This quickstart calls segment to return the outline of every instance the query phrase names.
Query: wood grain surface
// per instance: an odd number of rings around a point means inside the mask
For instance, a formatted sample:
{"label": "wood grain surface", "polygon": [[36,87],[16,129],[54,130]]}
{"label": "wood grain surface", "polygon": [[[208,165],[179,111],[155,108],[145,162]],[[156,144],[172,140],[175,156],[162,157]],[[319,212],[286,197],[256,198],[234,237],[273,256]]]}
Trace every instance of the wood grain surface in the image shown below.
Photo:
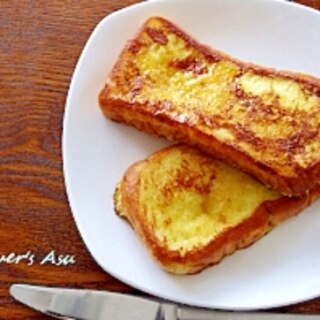
{"label": "wood grain surface", "polygon": [[[17,303],[9,296],[8,289],[12,283],[25,283],[80,288],[95,288],[137,294],[141,293],[115,279],[100,269],[88,253],[79,235],[72,217],[65,190],[62,168],[61,146],[62,124],[66,96],[70,80],[79,55],[91,31],[102,18],[114,11],[139,1],[131,0],[50,0],[0,0],[0,37],[1,41],[0,62],[0,242],[0,319],[45,319],[47,318]],[[281,312],[320,313],[320,298],[277,310]],[[64,266],[57,266],[50,263],[40,265],[40,261],[53,250],[56,255],[65,255],[74,256],[75,263]],[[304,0],[300,2],[320,8],[319,0]],[[27,256],[18,263],[14,260],[13,254]]]}

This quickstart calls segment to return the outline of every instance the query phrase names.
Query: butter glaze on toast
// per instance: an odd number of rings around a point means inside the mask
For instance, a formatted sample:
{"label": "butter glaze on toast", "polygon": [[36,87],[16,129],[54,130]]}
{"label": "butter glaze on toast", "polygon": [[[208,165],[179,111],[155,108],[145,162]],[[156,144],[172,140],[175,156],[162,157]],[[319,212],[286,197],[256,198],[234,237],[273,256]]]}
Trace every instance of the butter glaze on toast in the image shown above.
{"label": "butter glaze on toast", "polygon": [[244,170],[285,195],[298,195],[305,194],[319,183],[320,171],[320,80],[314,77],[290,72],[278,71],[239,61],[223,53],[200,44],[172,23],[162,18],[153,17],[147,20],[135,38],[127,43],[113,69],[99,98],[101,107],[106,116],[114,120],[132,125],[141,130],[191,145]]}
{"label": "butter glaze on toast", "polygon": [[256,241],[282,221],[296,214],[312,202],[319,194],[319,190],[311,192],[308,196],[298,197],[284,197],[276,191],[271,190],[252,177],[240,171],[193,148],[183,145],[174,145],[158,152],[141,161],[134,164],[128,168],[117,187],[114,197],[116,213],[128,220],[158,263],[167,271],[178,274],[193,273],[200,271],[210,265],[219,262],[222,258],[238,249],[246,247]]}

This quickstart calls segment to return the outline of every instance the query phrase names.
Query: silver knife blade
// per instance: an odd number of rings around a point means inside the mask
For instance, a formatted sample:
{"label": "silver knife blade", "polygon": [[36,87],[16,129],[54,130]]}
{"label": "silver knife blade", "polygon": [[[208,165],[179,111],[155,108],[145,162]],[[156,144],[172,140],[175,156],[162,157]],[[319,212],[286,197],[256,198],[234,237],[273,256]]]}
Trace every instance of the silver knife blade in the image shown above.
{"label": "silver knife blade", "polygon": [[[139,320],[143,319],[148,320],[159,320],[164,319],[164,312],[166,312],[169,320],[171,320],[169,313],[174,314],[176,307],[173,305],[164,310],[159,302],[123,294],[103,291],[56,288],[52,288],[19,284],[11,285],[10,293],[16,300],[36,310],[56,318],[63,319],[92,320]],[[175,314],[172,320],[176,320]]]}
{"label": "silver knife blade", "polygon": [[75,289],[53,288],[44,287],[18,284],[11,286],[10,291],[11,295],[17,300],[34,309],[53,317],[61,319],[94,320],[197,320],[320,320],[320,315],[283,314],[279,313],[261,312],[244,312],[222,311],[180,306],[174,304],[162,303],[148,299],[122,294],[104,291],[86,290]]}

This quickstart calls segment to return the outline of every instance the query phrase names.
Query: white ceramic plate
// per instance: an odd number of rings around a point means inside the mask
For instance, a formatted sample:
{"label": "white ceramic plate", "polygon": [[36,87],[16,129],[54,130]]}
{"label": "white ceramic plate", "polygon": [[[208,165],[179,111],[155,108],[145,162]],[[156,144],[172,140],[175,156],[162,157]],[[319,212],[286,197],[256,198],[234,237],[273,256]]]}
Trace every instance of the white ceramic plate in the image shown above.
{"label": "white ceramic plate", "polygon": [[287,221],[257,243],[225,259],[218,265],[192,276],[173,276],[163,271],[152,259],[128,224],[114,214],[112,198],[115,186],[126,168],[135,161],[166,145],[167,141],[139,132],[132,128],[109,121],[102,115],[97,102],[97,97],[116,58],[128,38],[132,36],[147,17],[154,15],[163,16],[178,24],[202,43],[209,44],[241,59],[273,67],[295,70],[320,76],[320,13],[302,6],[287,2],[274,0],[158,0],[138,4],[116,12],[102,20],[96,28],[85,47],[75,71],[68,96],[64,123],[63,144],[64,171],[67,190],[74,218],[87,247],[98,264],[106,271],[126,283],[151,294],[179,302],[200,306],[228,309],[248,309],[265,308],[289,304],[315,297],[320,294],[320,201],[298,216]]}

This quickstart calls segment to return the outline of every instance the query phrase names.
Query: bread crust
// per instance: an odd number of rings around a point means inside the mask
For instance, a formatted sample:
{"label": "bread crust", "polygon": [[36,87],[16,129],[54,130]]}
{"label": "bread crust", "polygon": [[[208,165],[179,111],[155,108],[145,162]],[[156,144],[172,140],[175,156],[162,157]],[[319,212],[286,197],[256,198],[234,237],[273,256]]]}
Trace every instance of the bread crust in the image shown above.
{"label": "bread crust", "polygon": [[[320,156],[306,167],[295,163],[288,158],[282,163],[271,163],[255,157],[241,149],[237,143],[227,143],[204,131],[199,124],[173,117],[164,112],[158,111],[167,107],[164,102],[159,101],[157,105],[147,103],[140,103],[134,100],[127,100],[113,93],[111,85],[123,70],[123,61],[128,58],[125,54],[138,50],[142,33],[148,28],[148,20],[134,39],[130,41],[124,49],[110,75],[107,83],[99,96],[99,101],[103,112],[108,118],[134,126],[140,130],[161,136],[171,140],[182,142],[199,149],[213,156],[241,169],[257,178],[269,186],[285,195],[293,196],[306,194],[319,184],[320,170]],[[263,67],[250,63],[243,62],[217,50],[200,44],[172,23],[162,18],[156,18],[164,24],[168,29],[202,54],[210,61],[216,61],[226,59],[240,66],[242,73],[249,71],[261,75],[266,75],[273,78],[279,77],[292,80],[303,85],[320,97],[320,79],[308,75],[286,71],[279,71],[272,68]],[[320,124],[318,124],[319,131],[316,135],[308,138],[313,139],[319,143],[320,137]],[[274,154],[275,158],[282,155],[275,149]],[[294,138],[301,141],[306,137],[298,136]],[[294,173],[288,173],[289,168]],[[243,139],[247,138],[244,132]]]}
{"label": "bread crust", "polygon": [[[196,273],[211,265],[218,263],[225,257],[233,253],[237,250],[247,247],[262,237],[283,221],[297,214],[317,199],[320,195],[320,188],[315,189],[307,195],[300,197],[281,197],[275,200],[265,201],[258,206],[254,212],[246,219],[239,224],[231,227],[219,234],[205,246],[199,247],[182,254],[179,250],[171,250],[163,244],[159,242],[144,216],[143,207],[139,201],[139,188],[141,173],[143,169],[159,153],[156,153],[145,160],[136,163],[129,167],[125,173],[114,194],[115,206],[115,210],[118,215],[127,219],[157,262],[167,271],[176,274],[189,274]],[[169,152],[171,148],[175,148],[178,146],[171,146],[159,152]]]}

